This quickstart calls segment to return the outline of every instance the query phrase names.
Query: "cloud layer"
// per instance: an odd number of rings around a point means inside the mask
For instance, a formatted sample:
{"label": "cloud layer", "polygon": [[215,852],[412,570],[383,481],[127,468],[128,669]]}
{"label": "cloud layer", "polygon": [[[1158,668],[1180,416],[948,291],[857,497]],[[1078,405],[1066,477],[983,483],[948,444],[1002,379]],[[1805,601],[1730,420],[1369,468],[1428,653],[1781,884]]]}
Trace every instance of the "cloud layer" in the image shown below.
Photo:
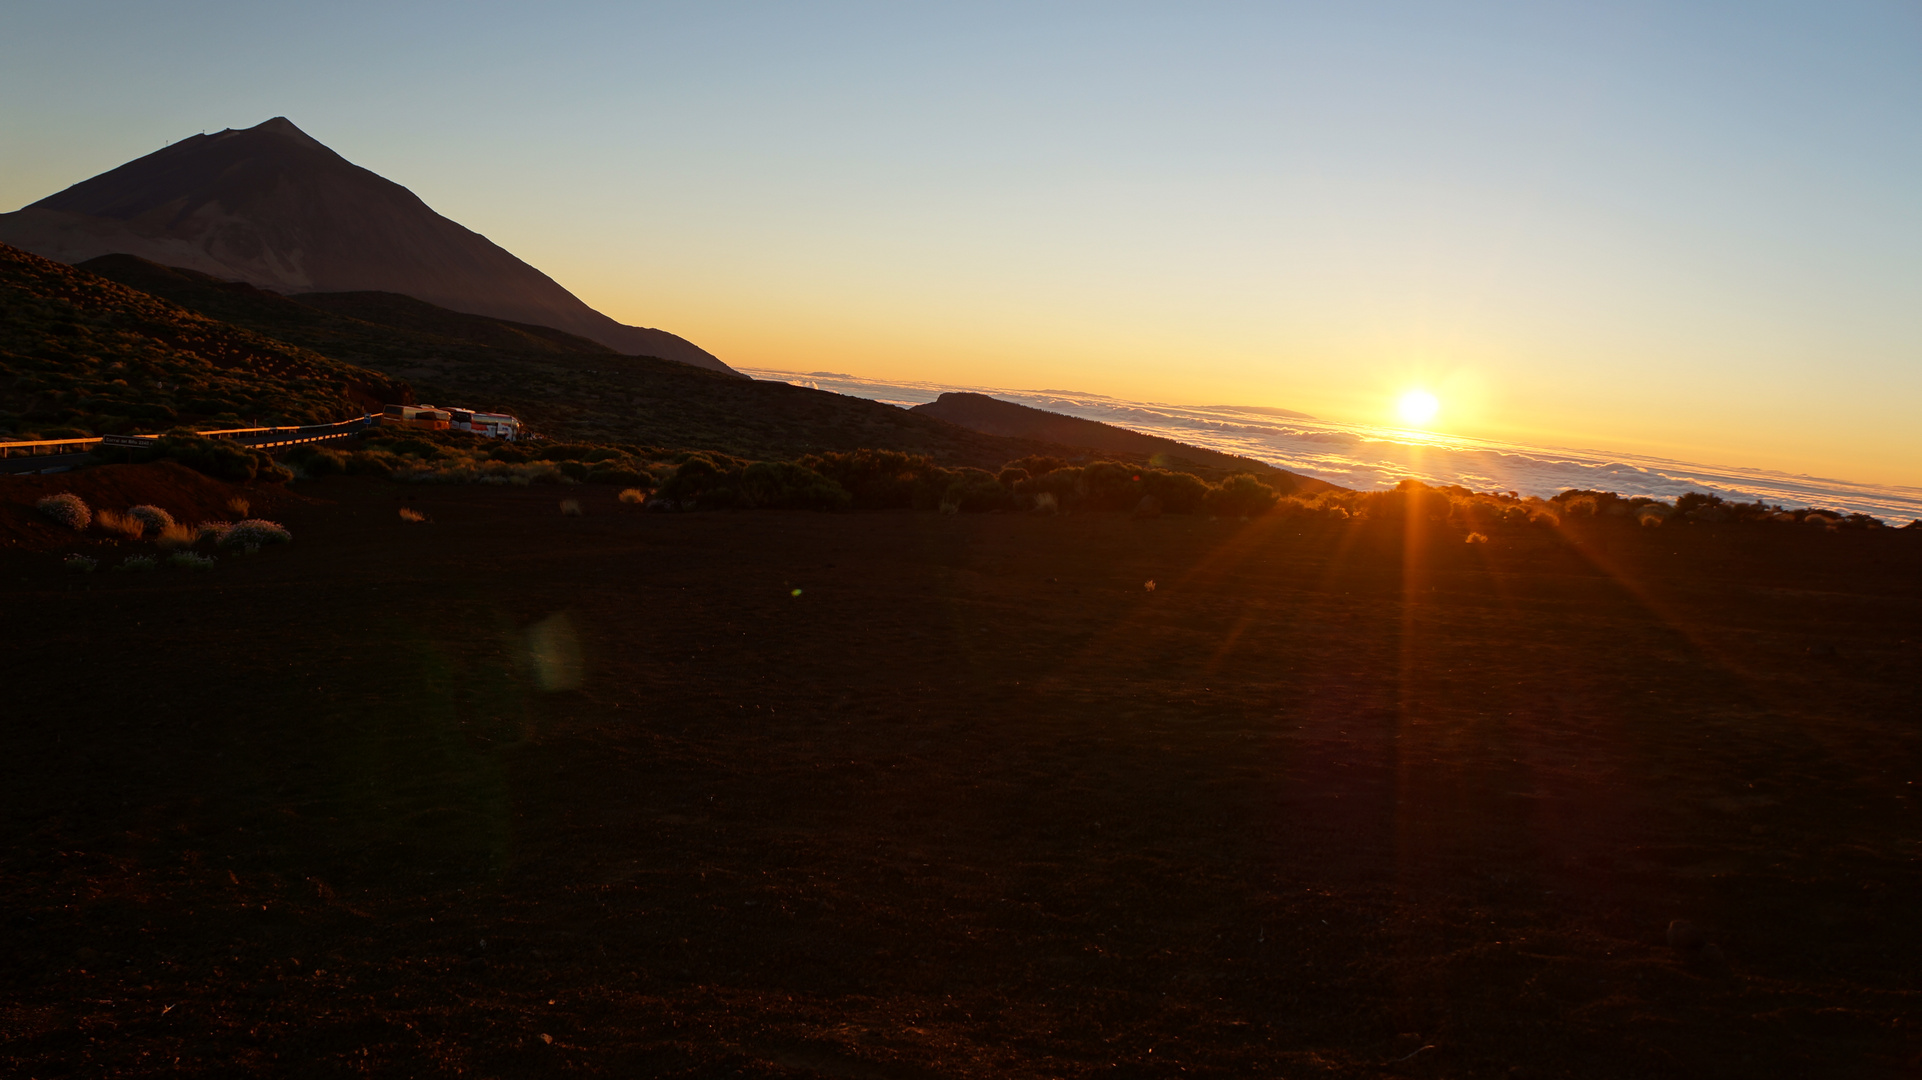
{"label": "cloud layer", "polygon": [[801,373],[743,368],[752,377],[774,379],[905,406],[931,401],[944,391],[965,390],[1240,455],[1360,490],[1384,489],[1407,477],[1435,484],[1458,484],[1476,491],[1511,491],[1545,497],[1573,487],[1666,498],[1701,490],[1744,501],[1757,499],[1790,507],[1811,506],[1866,513],[1900,525],[1922,517],[1922,488],[1872,485],[1755,469],[1718,467],[1610,451],[1519,445],[1324,422],[1279,414],[1279,410],[1229,406],[1182,406],[1130,401],[1080,392],[1012,390],[914,382],[892,382],[827,372]]}

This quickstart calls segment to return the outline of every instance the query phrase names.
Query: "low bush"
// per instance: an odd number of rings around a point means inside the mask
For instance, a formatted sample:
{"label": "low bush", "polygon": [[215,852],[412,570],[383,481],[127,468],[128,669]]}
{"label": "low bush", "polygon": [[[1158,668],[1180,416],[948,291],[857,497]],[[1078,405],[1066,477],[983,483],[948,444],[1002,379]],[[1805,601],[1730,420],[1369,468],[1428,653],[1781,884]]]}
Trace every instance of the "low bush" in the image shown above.
{"label": "low bush", "polygon": [[85,555],[76,553],[66,556],[62,561],[62,565],[70,571],[84,573],[91,573],[98,567],[98,560]]}
{"label": "low bush", "polygon": [[559,507],[563,516],[576,517],[584,516],[584,511],[579,501],[574,499],[567,499],[560,502]]}
{"label": "low bush", "polygon": [[980,512],[1011,509],[1015,506],[1015,493],[1000,482],[995,475],[980,469],[964,468],[959,470],[944,492],[941,500],[943,505],[953,505],[961,512]]}
{"label": "low bush", "polygon": [[216,545],[223,548],[257,548],[265,545],[290,542],[292,538],[289,530],[275,522],[259,519],[245,519],[225,528],[216,539]]}
{"label": "low bush", "polygon": [[342,473],[346,470],[348,455],[336,450],[313,445],[303,445],[286,452],[285,460],[297,469],[299,474],[308,478],[319,478]]}
{"label": "low bush", "polygon": [[217,543],[221,537],[231,527],[233,523],[222,521],[206,521],[198,524],[194,529],[194,541],[211,540]]}
{"label": "low bush", "polygon": [[854,501],[852,495],[836,482],[805,466],[789,462],[756,462],[742,470],[737,489],[739,505],[746,507],[782,509],[837,511],[849,509]]}
{"label": "low bush", "polygon": [[166,559],[167,564],[177,568],[192,570],[212,570],[216,564],[214,557],[200,555],[191,551],[176,551]]}
{"label": "low bush", "polygon": [[128,509],[127,515],[141,523],[149,531],[157,535],[175,524],[173,517],[162,508],[149,504],[141,504]]}
{"label": "low bush", "polygon": [[35,506],[43,515],[60,524],[76,531],[84,531],[90,523],[93,515],[90,508],[80,497],[69,492],[62,492],[39,499]]}
{"label": "low bush", "polygon": [[1250,517],[1264,513],[1273,508],[1280,499],[1279,493],[1252,475],[1243,473],[1230,476],[1207,492],[1201,501],[1204,509],[1211,513],[1223,516]]}
{"label": "low bush", "polygon": [[130,571],[141,572],[155,570],[159,564],[157,557],[150,555],[128,555],[119,566],[113,568],[117,571]]}

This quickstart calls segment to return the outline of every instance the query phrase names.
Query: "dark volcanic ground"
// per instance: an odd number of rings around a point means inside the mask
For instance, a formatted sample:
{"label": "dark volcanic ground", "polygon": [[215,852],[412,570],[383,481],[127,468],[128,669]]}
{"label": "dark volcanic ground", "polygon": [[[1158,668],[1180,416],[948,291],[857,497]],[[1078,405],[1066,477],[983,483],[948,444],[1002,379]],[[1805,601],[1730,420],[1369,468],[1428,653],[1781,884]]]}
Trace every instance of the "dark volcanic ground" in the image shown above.
{"label": "dark volcanic ground", "polygon": [[[249,1075],[1008,1076],[1911,1076],[1918,1065],[1918,721],[1922,707],[1922,537],[1909,533],[1703,526],[1503,535],[1486,544],[1327,520],[635,512],[605,488],[426,488],[337,479],[279,502],[296,542],[202,572],[69,575],[47,553],[0,549],[7,604],[0,790],[0,1072],[21,1076]],[[1713,948],[1681,951],[1663,943],[1671,918],[1697,923]]]}

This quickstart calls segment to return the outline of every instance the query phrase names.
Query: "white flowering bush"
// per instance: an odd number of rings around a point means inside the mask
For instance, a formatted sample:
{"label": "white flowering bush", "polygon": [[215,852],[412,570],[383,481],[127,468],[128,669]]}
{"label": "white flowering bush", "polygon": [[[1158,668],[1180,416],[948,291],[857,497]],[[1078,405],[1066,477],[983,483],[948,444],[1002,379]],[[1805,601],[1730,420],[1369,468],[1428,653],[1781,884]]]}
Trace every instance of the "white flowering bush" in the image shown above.
{"label": "white flowering bush", "polygon": [[36,503],[37,508],[49,518],[76,531],[84,531],[92,521],[92,512],[84,501],[69,491],[43,497]]}
{"label": "white flowering bush", "polygon": [[142,504],[130,508],[127,512],[127,516],[140,522],[146,532],[157,535],[174,525],[174,520],[170,514],[162,508],[147,504]]}
{"label": "white flowering bush", "polygon": [[270,544],[291,542],[291,533],[283,525],[262,519],[246,519],[233,524],[221,532],[216,541],[217,546],[224,548],[257,548]]}

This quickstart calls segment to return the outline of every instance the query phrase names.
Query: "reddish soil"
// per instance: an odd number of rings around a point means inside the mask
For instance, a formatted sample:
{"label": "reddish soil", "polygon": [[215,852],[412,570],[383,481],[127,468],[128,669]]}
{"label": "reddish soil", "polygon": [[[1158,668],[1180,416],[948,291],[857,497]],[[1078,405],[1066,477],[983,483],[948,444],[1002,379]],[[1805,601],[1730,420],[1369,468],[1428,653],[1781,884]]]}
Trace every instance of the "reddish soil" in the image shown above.
{"label": "reddish soil", "polygon": [[[0,1072],[20,1076],[268,1075],[953,1076],[1873,1077],[1915,1075],[1921,1053],[1917,722],[1922,710],[1922,535],[1710,526],[1503,534],[1487,544],[1342,521],[890,514],[639,514],[604,488],[426,488],[344,479],[306,486],[275,510],[296,541],[201,572],[68,574],[51,551],[0,549],[10,595],[0,782]],[[567,665],[559,612],[581,649],[579,689],[542,690]],[[1696,923],[1710,948],[1670,948],[1664,930],[1677,917]]]}
{"label": "reddish soil", "polygon": [[113,544],[97,526],[82,534],[50,520],[33,505],[44,496],[66,492],[80,496],[97,515],[101,510],[123,512],[133,505],[156,504],[184,523],[214,520],[233,520],[238,514],[228,503],[237,498],[247,501],[251,515],[277,512],[280,507],[305,503],[309,500],[276,484],[228,484],[170,461],[143,465],[111,465],[53,474],[0,477],[0,549],[14,549],[111,554],[120,547],[128,551],[151,551],[151,545]]}

